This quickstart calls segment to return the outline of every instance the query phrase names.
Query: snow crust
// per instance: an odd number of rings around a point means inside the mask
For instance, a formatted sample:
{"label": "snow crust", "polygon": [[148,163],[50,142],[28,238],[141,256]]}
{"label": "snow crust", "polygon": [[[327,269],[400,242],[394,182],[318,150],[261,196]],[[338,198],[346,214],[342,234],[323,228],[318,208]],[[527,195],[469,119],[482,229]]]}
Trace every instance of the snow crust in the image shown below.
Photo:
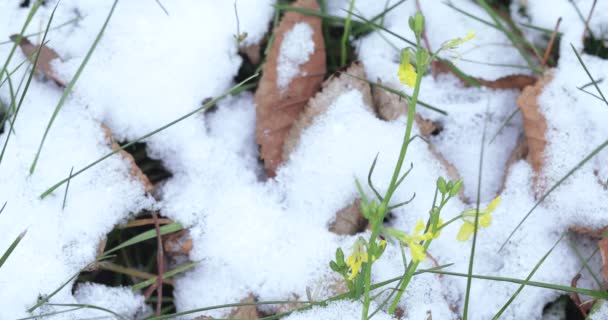
{"label": "snow crust", "polygon": [[279,89],[285,90],[289,85],[294,77],[298,76],[300,72],[299,66],[307,62],[314,51],[314,43],[312,37],[313,31],[309,24],[301,22],[295,24],[292,29],[287,32],[281,44],[277,67],[277,84]]}

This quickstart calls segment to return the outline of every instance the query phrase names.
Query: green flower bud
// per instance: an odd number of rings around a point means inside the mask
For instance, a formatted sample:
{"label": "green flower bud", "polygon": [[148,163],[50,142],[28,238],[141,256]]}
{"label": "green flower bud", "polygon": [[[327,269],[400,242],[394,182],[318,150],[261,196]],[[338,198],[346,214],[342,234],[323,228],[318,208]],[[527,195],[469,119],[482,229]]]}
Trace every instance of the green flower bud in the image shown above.
{"label": "green flower bud", "polygon": [[439,177],[437,180],[437,189],[443,194],[447,193],[448,191],[448,190],[445,179],[443,177]]}

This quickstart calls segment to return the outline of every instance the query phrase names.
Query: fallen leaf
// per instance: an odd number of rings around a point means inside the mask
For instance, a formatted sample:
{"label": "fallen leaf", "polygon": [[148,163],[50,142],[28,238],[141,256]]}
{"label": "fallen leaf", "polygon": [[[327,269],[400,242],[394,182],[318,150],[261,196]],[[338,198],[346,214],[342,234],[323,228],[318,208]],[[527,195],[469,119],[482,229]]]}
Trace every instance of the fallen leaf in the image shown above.
{"label": "fallen leaf", "polygon": [[537,78],[529,75],[515,74],[517,75],[510,75],[496,79],[491,81],[478,78],[476,80],[486,87],[494,89],[517,89],[522,90],[526,87],[536,84]]}
{"label": "fallen leaf", "polygon": [[541,112],[537,99],[540,94],[547,83],[551,81],[551,74],[547,73],[537,81],[534,85],[525,87],[520,95],[517,99],[517,104],[520,109],[524,125],[524,133],[527,141],[528,149],[528,154],[527,159],[535,172],[535,184],[537,188],[542,188],[540,180],[541,171],[544,163],[544,151],[547,143],[545,135],[547,128],[547,124],[543,114]]}
{"label": "fallen leaf", "polygon": [[362,95],[365,106],[370,112],[373,112],[370,86],[365,82],[355,78],[366,78],[363,64],[355,62],[344,71],[334,74],[327,79],[322,85],[321,91],[309,100],[303,111],[294,123],[285,140],[283,148],[283,159],[287,159],[298,143],[301,133],[313,123],[316,118],[325,113],[340,95],[350,90],[358,90]]}
{"label": "fallen leaf", "polygon": [[355,201],[337,212],[335,220],[330,226],[328,230],[336,234],[343,235],[353,235],[364,231],[367,225],[367,220],[363,216],[360,211],[360,200],[356,199]]}
{"label": "fallen leaf", "polygon": [[[230,313],[229,318],[233,319],[252,320],[259,319],[260,316],[257,309],[257,305],[245,305],[237,307]],[[253,294],[249,294],[249,296],[241,301],[241,303],[253,303],[257,301],[257,300]]]}
{"label": "fallen leaf", "polygon": [[578,226],[570,226],[569,230],[576,233],[589,237],[599,239],[604,238],[606,234],[608,231],[608,226],[606,226],[599,228],[593,228]]}
{"label": "fallen leaf", "polygon": [[[131,175],[141,182],[144,186],[145,192],[151,192],[154,190],[154,186],[143,172],[136,163],[135,160],[131,154],[123,150],[121,150],[117,153],[129,162],[130,166],[130,171]],[[118,150],[120,147],[120,145],[114,141],[111,130],[106,126],[102,124],[102,128],[107,139],[111,146],[112,150]]]}
{"label": "fallen leaf", "polygon": [[261,51],[260,53],[261,48],[259,43],[255,43],[247,46],[240,46],[239,48],[239,52],[244,55],[245,55],[251,64],[256,65],[260,63],[261,59]]}
{"label": "fallen leaf", "polygon": [[[283,148],[284,142],[294,122],[298,118],[309,98],[317,92],[322,82],[326,72],[325,48],[321,25],[321,18],[290,11],[285,14],[275,32],[275,39],[270,49],[255,96],[256,105],[256,134],[257,142],[261,148],[260,153],[269,176],[273,177],[282,161]],[[308,60],[300,65],[297,75],[290,81],[286,88],[279,88],[278,79],[278,60],[280,56],[281,46],[286,35],[299,23],[307,24],[312,30],[312,40],[314,44],[314,48]],[[316,0],[298,0],[293,5],[294,7],[317,11],[320,11]]]}
{"label": "fallen leaf", "polygon": [[56,59],[62,60],[54,50],[46,46],[41,46],[32,44],[26,37],[22,37],[19,41],[19,34],[10,35],[10,39],[18,43],[24,54],[32,64],[35,62],[36,52],[40,49],[40,53],[37,64],[36,69],[37,72],[46,76],[54,81],[58,85],[63,88],[66,87],[66,82],[53,70],[52,61]]}

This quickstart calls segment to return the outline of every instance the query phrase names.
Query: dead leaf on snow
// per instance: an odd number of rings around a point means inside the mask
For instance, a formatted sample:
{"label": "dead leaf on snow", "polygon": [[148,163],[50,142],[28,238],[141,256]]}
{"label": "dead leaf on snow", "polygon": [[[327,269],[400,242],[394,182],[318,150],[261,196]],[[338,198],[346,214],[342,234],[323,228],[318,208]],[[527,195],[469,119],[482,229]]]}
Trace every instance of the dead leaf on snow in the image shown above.
{"label": "dead leaf on snow", "polygon": [[283,150],[283,159],[287,159],[298,143],[301,133],[313,123],[315,119],[326,112],[339,96],[348,91],[352,90],[356,90],[361,93],[366,109],[373,113],[372,104],[371,91],[369,85],[365,82],[354,77],[362,78],[366,78],[363,65],[359,62],[355,62],[343,72],[339,72],[329,77],[322,85],[321,91],[309,100],[305,107],[303,112],[294,123],[285,140]]}
{"label": "dead leaf on snow", "polygon": [[10,39],[16,42],[19,41],[19,45],[23,52],[32,64],[35,62],[36,52],[40,49],[40,53],[37,64],[36,69],[37,72],[46,76],[51,79],[62,88],[66,86],[66,82],[53,70],[52,61],[56,59],[62,60],[54,50],[46,46],[41,47],[30,42],[27,38],[23,37],[19,40],[19,34],[10,35]]}
{"label": "dead leaf on snow", "polygon": [[[269,52],[255,96],[256,104],[256,134],[257,142],[261,148],[260,153],[269,176],[273,177],[282,161],[283,147],[285,139],[294,121],[298,118],[309,98],[318,91],[326,72],[325,50],[320,18],[291,11],[285,14],[275,32],[275,39]],[[277,68],[282,44],[285,36],[298,23],[307,23],[313,31],[312,37],[314,45],[314,49],[307,62],[300,65],[298,73],[284,90],[278,87],[278,73]],[[316,0],[298,0],[292,6],[310,10],[320,11]]]}
{"label": "dead leaf on snow", "polygon": [[[135,160],[131,154],[123,150],[119,150],[118,154],[129,162],[130,166],[130,174],[138,180],[144,185],[144,189],[146,192],[150,192],[154,190],[154,186],[143,172],[138,166],[135,161]],[[102,124],[102,128],[105,134],[106,138],[110,144],[112,150],[118,150],[120,147],[120,145],[114,141],[111,130],[106,126]]]}
{"label": "dead leaf on snow", "polygon": [[[259,319],[260,316],[257,309],[257,305],[245,305],[237,307],[230,313],[229,318],[233,319],[252,320]],[[249,294],[249,296],[241,301],[241,303],[253,303],[258,302],[256,298],[253,294]]]}
{"label": "dead leaf on snow", "polygon": [[510,75],[496,79],[491,81],[478,78],[476,80],[486,87],[494,89],[517,89],[522,90],[526,87],[536,84],[537,78],[529,75],[515,74],[517,75]]}
{"label": "dead leaf on snow", "polygon": [[364,231],[367,225],[367,220],[363,216],[360,211],[360,199],[356,199],[355,201],[337,212],[335,220],[330,226],[328,230],[336,234],[343,235],[353,235],[360,232]]}
{"label": "dead leaf on snow", "polygon": [[547,124],[543,114],[542,114],[537,100],[546,84],[551,81],[551,74],[547,73],[537,81],[534,85],[525,87],[517,100],[523,120],[525,136],[527,140],[528,150],[528,154],[527,159],[535,172],[535,183],[536,187],[542,189],[540,178],[541,171],[544,163],[544,151],[547,143],[545,135],[547,128]]}

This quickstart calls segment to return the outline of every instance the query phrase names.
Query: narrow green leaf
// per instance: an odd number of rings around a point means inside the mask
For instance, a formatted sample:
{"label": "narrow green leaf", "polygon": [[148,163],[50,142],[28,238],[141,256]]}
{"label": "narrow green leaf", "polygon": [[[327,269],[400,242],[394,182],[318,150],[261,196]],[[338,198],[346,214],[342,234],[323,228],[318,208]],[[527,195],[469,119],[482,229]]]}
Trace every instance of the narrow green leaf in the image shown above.
{"label": "narrow green leaf", "polygon": [[27,233],[27,229],[23,231],[22,231],[11,244],[9,247],[0,258],[0,269],[15,249],[26,234]]}
{"label": "narrow green leaf", "polygon": [[579,62],[590,79],[592,83],[601,97],[601,98],[608,107],[608,102],[605,97],[598,85],[598,83],[593,77],[576,49],[572,43],[570,43],[571,47],[575,54]]}
{"label": "narrow green leaf", "polygon": [[[156,230],[152,229],[144,232],[134,237],[133,237],[117,246],[104,252],[103,254],[104,256],[130,246],[156,237],[157,235]],[[172,223],[170,224],[164,225],[160,227],[160,234],[163,235],[176,232],[183,229],[182,225],[178,223]]]}
{"label": "narrow green leaf", "polygon": [[[105,21],[101,29],[97,35],[93,43],[72,79],[65,89],[57,105],[54,110],[52,115],[46,128],[36,154],[33,162],[30,168],[30,174],[32,174],[35,170],[36,165],[40,156],[44,143],[52,125],[60,110],[64,104],[84,69],[102,37],[105,30],[112,16],[118,1],[119,0],[115,0]],[[47,27],[47,33],[48,31],[48,25]]]}
{"label": "narrow green leaf", "polygon": [[[195,266],[200,262],[197,261],[195,262],[191,262],[183,265],[167,272],[163,273],[162,279],[168,279],[191,268]],[[132,286],[132,290],[139,290],[151,285],[155,283],[156,282],[158,277],[155,277],[138,283]]]}

